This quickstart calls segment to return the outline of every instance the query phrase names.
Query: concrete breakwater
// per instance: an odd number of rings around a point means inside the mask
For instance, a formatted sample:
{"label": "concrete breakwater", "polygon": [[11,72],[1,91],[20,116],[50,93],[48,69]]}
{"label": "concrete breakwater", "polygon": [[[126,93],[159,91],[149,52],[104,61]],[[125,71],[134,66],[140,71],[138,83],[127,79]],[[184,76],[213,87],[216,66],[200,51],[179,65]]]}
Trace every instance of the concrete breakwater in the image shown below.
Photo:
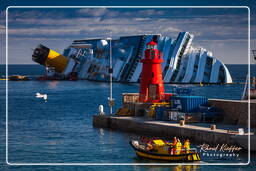
{"label": "concrete breakwater", "polygon": [[193,140],[193,142],[204,143],[214,144],[225,143],[230,145],[232,144],[236,144],[234,140],[231,138],[234,134],[230,133],[225,129],[218,129],[218,125],[216,130],[211,130],[209,124],[195,125],[188,125],[180,126],[178,123],[162,121],[148,120],[142,117],[124,117],[104,115],[93,115],[93,127],[109,128],[115,130],[134,133],[142,135],[147,135],[161,137],[170,137],[174,136],[186,138]]}
{"label": "concrete breakwater", "polygon": [[[216,107],[222,111],[224,118],[223,122],[224,124],[228,124],[242,126],[248,126],[248,113],[249,115],[248,106],[248,101],[233,100],[215,99],[209,99],[209,103],[211,107],[212,106]],[[252,128],[256,128],[256,102],[255,100],[251,100],[250,107],[250,120],[251,126]]]}
{"label": "concrete breakwater", "polygon": [[[219,108],[223,114],[224,118],[223,123],[217,123],[217,129],[213,130],[210,129],[211,125],[206,123],[186,124],[182,126],[175,122],[165,121],[157,121],[151,118],[141,117],[135,117],[140,116],[140,112],[142,112],[142,109],[146,107],[151,104],[142,104],[137,102],[137,94],[123,94],[123,106],[127,107],[133,112],[133,116],[121,116],[99,115],[93,115],[93,126],[97,127],[108,128],[115,130],[134,133],[142,135],[146,135],[166,137],[175,136],[179,137],[188,138],[195,142],[202,143],[217,144],[221,143],[232,144],[237,145],[232,137],[237,133],[238,128],[244,128],[246,131],[248,127],[248,101],[227,100],[217,99],[210,99],[209,102],[210,105]],[[254,102],[250,103],[251,120],[251,127],[254,128],[256,127],[256,103]]]}

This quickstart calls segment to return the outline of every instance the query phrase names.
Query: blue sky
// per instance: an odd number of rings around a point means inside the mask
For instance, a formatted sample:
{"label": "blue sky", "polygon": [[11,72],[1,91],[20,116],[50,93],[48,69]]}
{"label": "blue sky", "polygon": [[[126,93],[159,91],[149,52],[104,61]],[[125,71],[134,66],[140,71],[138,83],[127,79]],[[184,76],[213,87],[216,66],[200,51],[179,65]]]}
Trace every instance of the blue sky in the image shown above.
{"label": "blue sky", "polygon": [[[77,8],[61,8],[43,9],[37,8],[29,9],[11,8],[8,10],[9,26],[9,63],[28,64],[33,64],[31,59],[32,49],[41,43],[60,52],[66,47],[75,39],[102,37],[108,37],[108,30],[111,30],[115,37],[129,35],[149,33],[150,34],[159,33],[166,36],[169,36],[175,39],[180,31],[188,31],[195,35],[193,46],[201,46],[213,52],[213,55],[220,59],[225,63],[247,63],[247,43],[248,29],[247,25],[248,19],[248,10],[245,8],[236,9],[224,8],[209,8],[205,9],[193,8],[181,8],[183,9],[171,8],[162,9],[156,8]],[[0,20],[0,37],[5,38],[5,11],[2,9]],[[256,46],[255,26],[254,11],[252,11],[252,23],[251,27],[252,33],[252,47]],[[1,51],[4,52],[5,42],[1,40]],[[1,52],[1,64],[4,63],[4,58],[5,54]],[[18,5],[26,5],[26,0],[24,3]],[[64,4],[71,1],[63,1]],[[33,4],[37,6],[43,4]],[[92,4],[96,6],[101,4]]]}

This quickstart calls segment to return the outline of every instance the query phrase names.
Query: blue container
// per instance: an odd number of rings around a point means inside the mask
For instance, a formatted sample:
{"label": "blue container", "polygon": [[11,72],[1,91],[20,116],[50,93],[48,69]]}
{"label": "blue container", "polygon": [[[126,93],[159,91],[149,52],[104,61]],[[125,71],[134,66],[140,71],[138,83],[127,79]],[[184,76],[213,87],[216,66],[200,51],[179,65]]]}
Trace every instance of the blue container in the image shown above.
{"label": "blue container", "polygon": [[171,101],[179,101],[181,105],[181,107],[180,111],[183,112],[194,112],[198,111],[200,105],[204,105],[208,104],[208,98],[201,96],[173,96],[172,98],[171,96]]}
{"label": "blue container", "polygon": [[165,107],[156,107],[155,110],[155,119],[158,120],[163,120],[164,119],[164,115]]}
{"label": "blue container", "polygon": [[172,110],[176,110],[180,111],[181,109],[181,107],[180,96],[171,96],[170,99],[170,109]]}

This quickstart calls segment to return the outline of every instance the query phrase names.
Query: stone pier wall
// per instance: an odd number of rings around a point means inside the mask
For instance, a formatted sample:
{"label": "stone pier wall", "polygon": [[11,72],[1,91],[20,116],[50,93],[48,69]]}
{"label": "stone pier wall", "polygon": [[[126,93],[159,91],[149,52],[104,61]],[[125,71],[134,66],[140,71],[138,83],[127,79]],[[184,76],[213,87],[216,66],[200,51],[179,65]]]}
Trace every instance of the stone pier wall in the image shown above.
{"label": "stone pier wall", "polygon": [[[248,124],[248,101],[231,100],[215,99],[209,99],[209,101],[210,105],[216,107],[221,110],[224,116],[224,124],[229,124],[236,125],[247,126]],[[252,101],[250,105],[250,113],[251,127],[254,128],[256,127],[256,102]]]}
{"label": "stone pier wall", "polygon": [[103,115],[93,115],[93,126],[95,127],[108,128],[124,132],[129,132],[141,135],[148,135],[160,137],[170,137],[175,136],[179,137],[188,138],[194,142],[200,143],[217,144],[222,143],[226,143],[230,145],[232,144],[236,144],[232,138],[231,139],[232,134],[228,134],[227,131],[222,130],[218,130],[213,131],[208,128],[198,127],[189,125],[181,126],[177,124],[164,123],[160,121],[149,121],[133,117],[118,117]]}

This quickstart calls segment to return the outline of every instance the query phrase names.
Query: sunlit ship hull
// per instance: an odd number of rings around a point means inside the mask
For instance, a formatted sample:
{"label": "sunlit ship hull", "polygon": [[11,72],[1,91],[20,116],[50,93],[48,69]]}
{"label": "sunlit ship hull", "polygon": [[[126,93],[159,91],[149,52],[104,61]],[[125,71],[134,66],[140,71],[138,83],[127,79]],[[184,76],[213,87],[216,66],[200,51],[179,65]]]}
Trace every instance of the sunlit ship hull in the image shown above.
{"label": "sunlit ship hull", "polygon": [[[175,41],[169,37],[160,35],[141,35],[121,37],[118,39],[113,39],[111,42],[112,47],[113,75],[113,80],[119,82],[139,82],[142,68],[142,63],[140,63],[140,59],[144,58],[144,51],[148,42],[152,40],[152,39],[158,43],[158,48],[162,53],[164,61],[162,64],[164,83],[232,83],[232,79],[226,66],[221,61],[214,57],[212,53],[203,48],[195,48],[190,45],[194,36],[187,32],[181,32]],[[56,76],[64,78],[69,78],[72,73],[76,73],[76,78],[99,81],[108,81],[109,77],[109,66],[110,44],[110,40],[100,39],[86,39],[82,40],[76,40],[68,47],[64,51],[63,55],[58,56],[66,66],[54,65],[56,66],[47,65],[46,60],[51,61],[44,55],[43,61],[34,51],[33,60],[48,67],[49,72],[49,76]],[[64,55],[68,62],[63,59]],[[35,51],[40,50],[39,46]],[[57,66],[60,68],[55,68]]]}

